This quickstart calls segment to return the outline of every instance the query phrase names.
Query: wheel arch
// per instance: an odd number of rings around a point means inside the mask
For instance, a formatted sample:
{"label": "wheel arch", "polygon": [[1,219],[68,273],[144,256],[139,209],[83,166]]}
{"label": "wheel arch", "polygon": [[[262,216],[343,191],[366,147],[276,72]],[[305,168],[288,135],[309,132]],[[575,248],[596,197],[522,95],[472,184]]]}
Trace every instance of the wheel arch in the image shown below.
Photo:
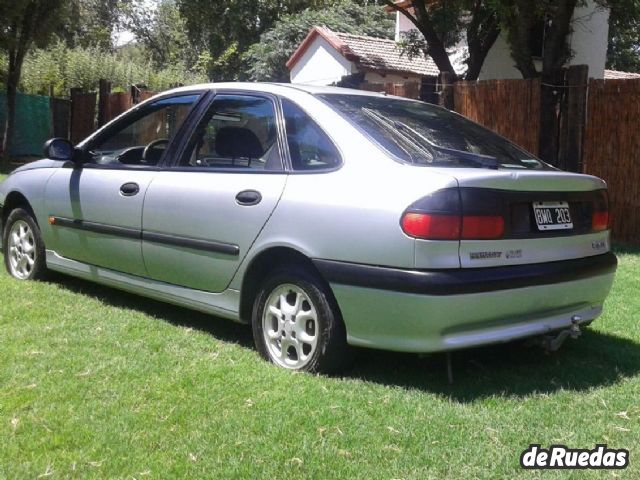
{"label": "wheel arch", "polygon": [[25,208],[31,215],[34,220],[38,225],[38,222],[33,209],[30,203],[24,194],[15,190],[10,192],[6,195],[2,210],[1,222],[3,226],[6,225],[6,221],[13,210],[20,207]]}
{"label": "wheel arch", "polygon": [[251,323],[251,314],[255,297],[261,284],[270,272],[281,266],[292,266],[297,265],[302,267],[313,273],[316,277],[322,281],[323,285],[331,295],[331,299],[337,309],[339,307],[329,284],[325,279],[309,257],[294,248],[285,246],[272,246],[260,252],[253,258],[244,272],[240,292],[240,298],[239,319],[244,323]]}

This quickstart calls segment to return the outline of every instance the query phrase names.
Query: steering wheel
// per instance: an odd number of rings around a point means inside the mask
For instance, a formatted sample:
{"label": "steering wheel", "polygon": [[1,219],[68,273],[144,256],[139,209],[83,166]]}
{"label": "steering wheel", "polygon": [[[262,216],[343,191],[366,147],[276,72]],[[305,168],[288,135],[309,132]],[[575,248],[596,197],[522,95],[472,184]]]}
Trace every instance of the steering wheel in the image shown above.
{"label": "steering wheel", "polygon": [[149,143],[144,149],[142,155],[142,162],[147,162],[147,158],[151,150],[152,150],[159,145],[164,144],[169,144],[169,139],[163,138],[159,139],[157,139]]}

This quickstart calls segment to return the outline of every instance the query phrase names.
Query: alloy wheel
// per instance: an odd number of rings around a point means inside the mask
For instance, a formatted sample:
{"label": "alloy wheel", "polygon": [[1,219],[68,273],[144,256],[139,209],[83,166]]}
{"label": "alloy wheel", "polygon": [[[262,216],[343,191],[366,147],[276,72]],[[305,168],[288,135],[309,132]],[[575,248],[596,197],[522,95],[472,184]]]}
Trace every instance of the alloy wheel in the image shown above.
{"label": "alloy wheel", "polygon": [[8,238],[8,245],[9,265],[11,273],[14,277],[23,280],[29,278],[34,268],[36,260],[36,247],[34,234],[28,223],[22,220],[17,220],[12,226]]}
{"label": "alloy wheel", "polygon": [[293,369],[301,369],[310,361],[317,348],[319,331],[318,316],[316,309],[308,294],[301,288],[292,284],[286,284],[276,287],[270,294],[265,305],[262,318],[262,330],[269,355],[274,362],[283,367]]}

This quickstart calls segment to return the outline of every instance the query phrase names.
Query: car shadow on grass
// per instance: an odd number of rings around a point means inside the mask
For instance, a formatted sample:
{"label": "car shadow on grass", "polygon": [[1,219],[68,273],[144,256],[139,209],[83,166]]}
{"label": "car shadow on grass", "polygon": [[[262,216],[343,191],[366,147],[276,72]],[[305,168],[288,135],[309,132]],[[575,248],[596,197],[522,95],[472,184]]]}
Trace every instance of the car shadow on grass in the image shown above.
{"label": "car shadow on grass", "polygon": [[224,342],[233,343],[246,348],[252,348],[253,342],[251,329],[246,325],[240,324],[232,321],[207,314],[173,305],[165,302],[158,301],[95,283],[53,272],[51,276],[51,281],[63,288],[86,296],[95,298],[108,305],[120,308],[135,310],[160,320],[168,322],[176,326],[190,328],[207,333]]}
{"label": "car shadow on grass", "polygon": [[559,351],[548,353],[539,347],[526,345],[523,341],[451,352],[453,383],[449,383],[447,372],[447,358],[445,354],[435,354],[423,357],[415,355],[361,350],[354,368],[349,372],[351,377],[376,383],[426,391],[443,395],[460,402],[468,402],[496,395],[507,397],[522,397],[534,394],[552,393],[559,390],[582,391],[613,384],[640,373],[640,345],[630,340],[599,332],[589,328],[583,330],[582,336],[576,340],[568,339]]}
{"label": "car shadow on grass", "polygon": [[[640,373],[640,344],[629,340],[586,328],[578,340],[568,339],[559,351],[547,354],[540,347],[525,347],[522,341],[454,352],[451,355],[453,383],[448,382],[446,354],[435,354],[423,356],[357,348],[353,367],[334,379],[352,379],[438,394],[460,402],[468,402],[496,395],[507,397],[522,397],[533,394],[551,393],[561,390],[583,391],[612,384]],[[250,327],[230,321],[67,276],[56,275],[51,279],[62,287],[116,307],[132,309],[177,326],[191,328],[204,332],[221,341],[237,344],[243,348],[254,349]]]}

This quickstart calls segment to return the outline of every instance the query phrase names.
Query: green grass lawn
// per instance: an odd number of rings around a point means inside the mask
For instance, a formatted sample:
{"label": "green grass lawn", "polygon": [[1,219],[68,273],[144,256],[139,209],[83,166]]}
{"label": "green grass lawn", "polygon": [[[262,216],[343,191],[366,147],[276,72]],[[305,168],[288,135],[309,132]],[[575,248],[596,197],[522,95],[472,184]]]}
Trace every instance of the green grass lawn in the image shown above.
{"label": "green grass lawn", "polygon": [[[620,252],[620,268],[605,313],[579,341],[569,341],[561,351],[547,355],[515,344],[454,354],[455,384],[447,385],[444,355],[426,357],[369,351],[359,352],[355,368],[339,379],[290,373],[263,362],[252,347],[250,328],[67,277],[55,277],[50,283],[18,282],[0,273],[0,478],[271,478],[488,478],[539,477],[541,473],[520,471],[519,455],[530,443],[561,444],[592,449],[597,442],[631,450],[628,471],[573,472],[573,476],[639,478],[640,469],[640,393],[640,252]],[[544,477],[568,476],[569,472],[545,472]]]}

